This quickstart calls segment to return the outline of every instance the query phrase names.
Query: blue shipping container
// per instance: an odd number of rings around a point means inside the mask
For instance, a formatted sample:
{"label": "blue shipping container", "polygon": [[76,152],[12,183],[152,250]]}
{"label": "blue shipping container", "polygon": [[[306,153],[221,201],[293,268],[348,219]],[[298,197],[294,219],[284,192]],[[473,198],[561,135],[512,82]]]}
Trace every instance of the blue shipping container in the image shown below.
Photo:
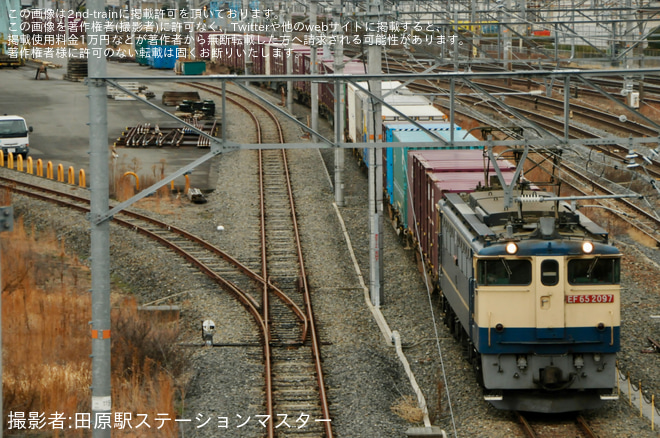
{"label": "blue shipping container", "polygon": [[157,45],[148,47],[148,59],[150,67],[160,69],[173,69],[178,57],[177,52],[178,46],[172,45]]}
{"label": "blue shipping container", "polygon": [[[405,147],[387,148],[387,162],[386,189],[391,203],[395,211],[399,212],[404,227],[408,226],[407,220],[408,158],[408,151],[420,149],[440,149],[450,147],[419,147],[411,148]],[[398,122],[384,125],[386,142],[408,142],[424,143],[438,141],[413,124]],[[445,140],[450,141],[450,124],[445,122],[425,122],[420,124],[430,131],[436,133]],[[454,142],[480,141],[470,134],[465,134],[461,127],[455,125],[454,134]],[[483,149],[483,147],[476,146],[468,147],[455,146],[450,149]]]}

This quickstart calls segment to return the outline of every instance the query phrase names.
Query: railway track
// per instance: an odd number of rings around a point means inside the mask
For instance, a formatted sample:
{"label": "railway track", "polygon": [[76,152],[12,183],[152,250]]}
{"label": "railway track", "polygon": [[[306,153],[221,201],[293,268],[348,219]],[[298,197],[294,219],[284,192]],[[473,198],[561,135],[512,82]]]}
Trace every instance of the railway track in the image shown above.
{"label": "railway track", "polygon": [[[618,116],[587,106],[571,103],[570,108],[576,118],[582,118],[586,124],[599,124],[598,129],[603,129],[603,125],[615,131],[624,133],[628,135],[653,137],[658,138],[658,129],[631,121],[621,121]],[[544,109],[562,114],[564,110],[564,101],[541,95],[530,96],[522,94],[509,94],[519,90],[513,90],[509,87],[504,87],[481,81],[474,81],[486,91],[493,93],[510,93],[506,96],[508,105],[530,117],[538,113],[538,109]],[[437,86],[416,82],[407,86],[412,89],[416,88],[424,92],[431,93],[439,91]],[[598,138],[597,136],[574,126],[570,126],[578,136],[585,138]],[[461,96],[460,99],[475,104],[479,102],[486,102],[483,98],[475,96]],[[399,68],[394,68],[390,66],[389,71],[397,73],[409,73],[411,67]],[[530,87],[531,82],[527,80],[513,80],[520,85]],[[511,105],[510,101],[517,101],[526,103],[526,107]],[[448,82],[439,81],[446,88],[450,87]],[[545,84],[535,83],[540,86],[545,86]],[[556,121],[560,124],[564,119]],[[529,110],[533,105],[534,111]],[[655,162],[656,166],[660,164]]]}
{"label": "railway track", "polygon": [[[624,85],[624,78],[620,76],[609,76],[604,78],[592,77],[587,80],[592,83],[602,88],[607,91],[611,91],[614,97],[622,102],[625,101],[625,97],[620,95],[620,91]],[[645,95],[643,100],[655,103],[659,103],[660,89],[660,76],[645,75],[642,81],[636,81],[635,87],[639,92],[639,84],[642,83]],[[400,56],[388,59],[388,64],[383,64],[383,71],[395,71],[390,64],[394,63],[408,70],[421,68],[411,63],[407,55]],[[577,90],[578,97],[583,95],[602,97],[602,94],[596,90],[587,87],[580,81],[571,81],[571,87],[573,91]],[[475,64],[469,66],[470,70],[474,72],[503,72],[508,71],[503,68],[501,64]],[[554,64],[550,64],[542,66],[538,65],[536,66],[525,63],[514,63],[513,70],[518,71],[549,70],[554,70],[558,67]],[[511,84],[517,84],[524,87],[532,84],[545,86],[546,84],[538,81],[527,79],[520,79],[510,78]],[[446,67],[438,66],[433,71],[442,71],[449,72],[454,71],[454,67]]]}
{"label": "railway track", "polygon": [[[259,249],[254,259],[260,261],[260,269],[243,264],[226,253],[203,239],[175,226],[132,211],[123,211],[112,218],[114,223],[149,237],[173,251],[232,294],[252,316],[253,328],[236,334],[236,339],[254,339],[255,333],[262,339],[263,355],[252,350],[247,351],[255,362],[263,363],[265,380],[263,389],[266,413],[271,419],[266,424],[266,437],[284,436],[317,437],[332,437],[332,428],[321,365],[320,342],[316,333],[295,213],[295,207],[285,151],[281,150],[259,151],[260,228]],[[82,212],[89,212],[89,200],[84,197],[6,178],[0,178],[0,185],[17,194],[39,199]],[[268,125],[260,123],[257,131],[260,141],[283,142],[282,130],[276,118],[270,113]],[[310,420],[304,428],[288,428],[284,431],[274,428],[280,418],[277,414],[308,415]],[[258,104],[247,102],[235,102],[247,109],[258,123],[263,118],[256,115]]]}
{"label": "railway track", "polygon": [[[651,246],[660,247],[660,236],[657,231],[660,229],[660,219],[647,211],[641,208],[630,200],[625,198],[614,200],[601,200],[600,204],[611,212],[616,213],[620,220],[624,221],[632,227],[639,235],[643,239]],[[582,171],[564,163],[562,166],[562,170],[570,175],[571,178],[580,184],[570,183],[571,188],[581,193],[586,196],[593,195],[615,195],[616,193],[602,184],[600,184],[586,176]]]}
{"label": "railway track", "polygon": [[[638,123],[628,121],[624,122],[620,121],[618,116],[602,111],[582,105],[571,103],[570,108],[574,115],[578,115],[589,121],[598,123],[600,125],[605,125],[611,128],[641,137],[646,136],[653,137],[658,135],[658,130],[652,128]],[[535,105],[549,109],[554,112],[563,113],[564,109],[564,102],[550,97],[542,96],[510,95],[506,99],[519,101],[523,101],[530,105]],[[484,88],[494,93],[503,93],[513,91],[509,88],[486,84],[479,84]]]}
{"label": "railway track", "polygon": [[527,416],[519,412],[515,412],[514,414],[521,429],[527,438],[539,438],[550,437],[554,438],[565,437],[571,437],[598,438],[598,436],[593,430],[585,418],[580,415],[567,419],[564,415],[553,418],[546,416],[542,418],[532,420]]}
{"label": "railway track", "polygon": [[[160,243],[188,261],[235,296],[255,318],[260,316],[259,310],[262,306],[259,293],[265,286],[272,292],[295,314],[302,325],[302,336],[305,336],[307,329],[307,319],[303,312],[292,299],[288,297],[277,287],[269,283],[259,274],[224,251],[198,236],[173,225],[136,212],[125,210],[113,217],[113,223],[148,237]],[[0,185],[13,193],[40,200],[85,213],[89,213],[89,199],[69,193],[51,189],[0,176]],[[255,337],[253,334],[244,337]]]}
{"label": "railway track", "polygon": [[[657,231],[660,227],[660,221],[657,216],[628,199],[619,199],[608,201],[599,201],[599,203],[614,213],[622,211],[626,214],[616,214],[620,219],[630,225],[642,239],[652,246],[660,247],[660,236]],[[589,177],[583,170],[563,160],[560,168],[569,175],[574,183],[562,178],[572,189],[585,195],[613,195],[617,194],[611,189],[595,181],[593,177]],[[550,131],[562,135],[564,124],[550,117],[523,110],[521,112],[525,113],[539,124]],[[596,147],[595,149],[605,153],[609,156],[621,159],[620,152],[603,147]],[[655,177],[660,175],[657,168],[649,166],[647,170],[649,174]],[[573,135],[577,135],[577,131],[587,133],[588,131],[572,127]]]}
{"label": "railway track", "polygon": [[[603,125],[627,135],[657,137],[658,130],[639,123],[628,121],[622,122],[619,117],[587,106],[571,103],[570,109],[575,117],[581,117],[586,121]],[[538,107],[562,114],[564,110],[564,102],[553,98],[539,95],[531,96],[521,94],[517,95],[506,95],[508,105],[528,116],[538,115]],[[482,82],[474,81],[486,91],[493,93],[509,93],[517,91],[513,89]],[[438,92],[438,87],[417,82],[407,86],[428,93]],[[599,138],[594,134],[571,125],[570,129],[574,131],[576,135],[585,138]],[[486,101],[482,98],[477,96],[461,96],[460,99],[473,104]],[[526,107],[511,105],[512,100],[526,103]],[[405,73],[410,70],[398,70],[389,68],[393,71]],[[555,121],[563,126],[563,119]],[[448,82],[441,82],[445,87],[449,86]],[[533,105],[534,111],[529,110]],[[602,125],[597,128],[602,129]]]}
{"label": "railway track", "polygon": [[[287,296],[295,297],[298,307],[305,309],[309,328],[309,342],[302,343],[296,329],[298,322],[290,310],[278,302],[271,302],[265,289],[263,295],[263,318],[271,345],[269,356],[266,360],[267,392],[272,393],[272,413],[303,412],[313,418],[322,420],[298,433],[288,430],[288,436],[321,436],[332,437],[332,430],[321,362],[320,345],[317,335],[300,240],[286,150],[258,150],[259,174],[260,212],[262,252],[261,275],[279,286]],[[273,113],[262,105],[242,95],[226,90],[226,99],[246,112],[254,122],[256,129],[257,143],[284,143],[283,132],[278,120]],[[216,95],[221,93],[221,88],[199,83],[189,83],[194,87]]]}
{"label": "railway track", "polygon": [[[612,212],[617,212],[623,210],[625,214],[619,214],[620,219],[631,225],[640,237],[650,245],[660,248],[660,237],[657,232],[660,227],[658,217],[627,199],[621,199],[608,203],[602,200],[601,204]],[[562,167],[577,184],[565,181],[571,188],[586,195],[590,194],[611,195],[615,193],[603,185],[598,184],[574,166],[568,165],[564,159]],[[563,126],[563,121],[516,105],[515,109],[523,115],[549,131],[561,137],[564,135]],[[624,161],[629,151],[625,146],[608,147],[595,145],[590,147],[614,159]],[[605,113],[581,106],[575,106],[576,111],[585,108],[588,117],[599,117],[610,122],[612,126],[622,128],[621,122],[611,120],[613,117]],[[571,125],[569,135],[573,138],[599,138],[588,130]],[[646,171],[652,178],[660,179],[660,164],[652,159],[652,164],[644,167]],[[417,89],[426,93],[438,91],[436,85],[414,83],[407,86],[412,89]],[[551,98],[543,98],[546,104],[556,110],[563,111],[563,103]],[[461,96],[460,100],[473,106],[484,100],[476,96]],[[511,91],[508,89],[481,84],[487,90],[495,92]],[[635,134],[642,135],[650,135],[653,131],[642,125],[634,124],[642,128]],[[469,118],[475,118],[475,112],[465,112],[460,109],[455,109],[456,113]],[[476,119],[486,124],[490,124],[487,120]],[[591,192],[586,191],[585,187],[591,187]],[[533,103],[531,96],[527,103]],[[523,98],[518,96],[511,96],[517,98]]]}

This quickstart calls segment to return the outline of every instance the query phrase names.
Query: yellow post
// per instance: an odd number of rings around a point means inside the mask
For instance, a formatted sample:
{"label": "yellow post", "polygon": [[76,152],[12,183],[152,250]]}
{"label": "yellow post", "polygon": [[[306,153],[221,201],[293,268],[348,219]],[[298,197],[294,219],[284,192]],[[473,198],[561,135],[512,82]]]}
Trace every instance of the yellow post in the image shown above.
{"label": "yellow post", "polygon": [[86,177],[84,169],[80,169],[79,172],[79,186],[85,188],[86,186]]}
{"label": "yellow post", "polygon": [[1,149],[0,152],[0,166],[4,167],[5,163],[4,157],[4,153]]}
{"label": "yellow post", "polygon": [[57,168],[57,181],[60,182],[64,182],[64,169],[62,164],[60,163]]}
{"label": "yellow post", "polygon": [[36,164],[36,168],[37,176],[42,177],[43,177],[43,163],[41,159],[38,159]]}
{"label": "yellow post", "polygon": [[123,174],[122,178],[127,176],[130,175],[134,177],[136,182],[136,190],[139,190],[139,178],[137,174],[129,171]]}
{"label": "yellow post", "polygon": [[18,154],[16,158],[17,159],[17,163],[16,170],[20,172],[24,172],[23,159],[22,155]]}
{"label": "yellow post", "polygon": [[184,195],[187,196],[189,191],[190,185],[189,175],[185,175],[185,182]]}
{"label": "yellow post", "polygon": [[639,380],[639,386],[640,404],[640,418],[644,417],[643,416],[642,404],[643,396],[641,382],[641,380]]}
{"label": "yellow post", "polygon": [[32,157],[28,157],[27,160],[26,164],[27,168],[26,170],[28,174],[33,174],[34,171],[33,166],[33,161]]}
{"label": "yellow post", "polygon": [[652,431],[654,431],[654,414],[655,410],[654,399],[655,395],[653,394],[652,393],[651,410],[651,417]]}
{"label": "yellow post", "polygon": [[174,191],[174,180],[172,180],[170,186],[171,184],[171,191]]}
{"label": "yellow post", "polygon": [[632,393],[631,388],[630,375],[628,371],[627,376],[628,387],[629,399],[629,405],[633,406],[632,405]]}
{"label": "yellow post", "polygon": [[75,171],[73,167],[71,166],[69,166],[68,171],[68,181],[67,179],[68,184],[75,185]]}
{"label": "yellow post", "polygon": [[47,179],[53,179],[53,165],[51,161],[48,161],[47,165],[46,174]]}
{"label": "yellow post", "polygon": [[7,164],[7,168],[12,169],[14,168],[14,156],[12,152],[8,153]]}

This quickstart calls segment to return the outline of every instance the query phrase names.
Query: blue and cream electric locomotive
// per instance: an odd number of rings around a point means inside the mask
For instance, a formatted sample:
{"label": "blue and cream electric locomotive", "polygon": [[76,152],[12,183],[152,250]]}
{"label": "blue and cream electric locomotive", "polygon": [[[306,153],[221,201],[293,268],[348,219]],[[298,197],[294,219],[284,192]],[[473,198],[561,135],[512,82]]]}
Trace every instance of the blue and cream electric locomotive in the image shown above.
{"label": "blue and cream electric locomotive", "polygon": [[448,326],[467,346],[468,355],[485,390],[486,397],[496,408],[538,412],[564,412],[595,408],[609,398],[616,383],[615,357],[620,345],[620,252],[608,242],[608,233],[582,214],[549,193],[536,192],[518,197],[509,209],[504,208],[504,191],[477,191],[467,194],[447,193],[438,206],[440,225],[439,278]]}

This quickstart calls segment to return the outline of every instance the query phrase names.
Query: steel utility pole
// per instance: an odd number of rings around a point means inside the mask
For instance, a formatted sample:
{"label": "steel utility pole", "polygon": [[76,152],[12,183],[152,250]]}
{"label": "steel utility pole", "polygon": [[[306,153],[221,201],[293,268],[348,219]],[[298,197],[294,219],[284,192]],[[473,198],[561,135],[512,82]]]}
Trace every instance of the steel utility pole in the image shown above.
{"label": "steel utility pole", "polygon": [[[317,58],[316,36],[317,14],[317,0],[310,0],[310,17],[311,35],[310,68],[310,74],[314,75],[318,73]],[[310,96],[311,100],[310,104],[311,108],[311,128],[314,132],[318,132],[318,81],[311,81],[310,86]],[[316,136],[312,134],[311,139],[315,144],[318,140]]]}
{"label": "steel utility pole", "polygon": [[478,5],[477,0],[471,0],[470,9],[470,19],[472,31],[471,33],[472,39],[472,57],[475,58],[483,56],[479,53],[480,43],[481,26],[476,24],[477,21],[476,16],[476,12]]}
{"label": "steel utility pole", "polygon": [[[506,17],[505,19],[508,24],[502,27],[503,37],[503,45],[504,43],[503,52],[503,61],[505,70],[511,70],[512,68],[511,61],[512,43],[511,16],[511,0],[505,0],[504,5]],[[501,25],[502,21],[500,21],[500,27]]]}
{"label": "steel utility pole", "polygon": [[[7,231],[13,231],[13,206],[4,206],[0,208],[0,232]],[[0,418],[4,419],[3,400],[3,396],[2,392],[3,388],[2,381],[3,371],[2,362],[3,358],[2,343],[2,317],[1,319],[2,311],[2,288],[0,287]],[[0,438],[3,438],[3,425],[0,425]],[[0,285],[2,284],[1,274],[0,276]],[[0,261],[0,267],[1,265],[1,259]]]}
{"label": "steel utility pole", "polygon": [[[336,75],[342,74],[344,65],[343,60],[343,44],[341,31],[342,19],[342,4],[341,0],[334,0],[334,10],[333,22],[336,27],[333,30],[333,34],[336,38],[334,60],[334,67]],[[335,85],[335,142],[340,143],[344,141],[344,126],[345,122],[344,103],[345,101],[344,88],[346,84],[336,80]],[[343,148],[337,147],[335,150],[335,199],[337,206],[342,207],[345,205],[344,192],[344,167],[345,153]]]}
{"label": "steel utility pole", "polygon": [[[373,147],[368,149],[369,179],[369,209],[370,231],[370,281],[371,301],[374,306],[382,306],[384,299],[383,260],[382,253],[383,205],[382,198],[383,194],[382,167],[382,150]],[[371,110],[368,116],[369,135],[368,142],[382,143],[382,129],[381,102],[371,98]],[[368,74],[381,74],[381,48],[374,33],[372,43],[368,49]],[[369,19],[373,22],[379,21],[381,10],[380,0],[372,0],[369,9]],[[369,80],[369,91],[378,98],[382,96],[380,80]]]}
{"label": "steel utility pole", "polygon": [[[90,12],[88,35],[88,72],[90,132],[90,201],[92,308],[91,335],[92,339],[92,422],[95,427],[100,416],[111,417],[111,361],[110,288],[109,219],[96,223],[96,219],[109,211],[109,193],[108,166],[109,160],[106,105],[107,87],[106,82],[102,78],[106,76],[105,46],[102,36],[104,32],[103,23],[94,22],[94,16],[101,13],[104,8],[104,0],[89,0],[87,4]],[[93,427],[94,438],[109,438],[112,430]]]}
{"label": "steel utility pole", "polygon": [[[286,65],[286,74],[290,76],[293,74],[293,59],[292,40],[293,36],[291,30],[286,33],[288,43],[284,53]],[[286,83],[287,90],[286,93],[286,107],[289,113],[293,114],[293,81],[289,79]],[[291,22],[292,16],[288,7],[285,12],[285,20]]]}

